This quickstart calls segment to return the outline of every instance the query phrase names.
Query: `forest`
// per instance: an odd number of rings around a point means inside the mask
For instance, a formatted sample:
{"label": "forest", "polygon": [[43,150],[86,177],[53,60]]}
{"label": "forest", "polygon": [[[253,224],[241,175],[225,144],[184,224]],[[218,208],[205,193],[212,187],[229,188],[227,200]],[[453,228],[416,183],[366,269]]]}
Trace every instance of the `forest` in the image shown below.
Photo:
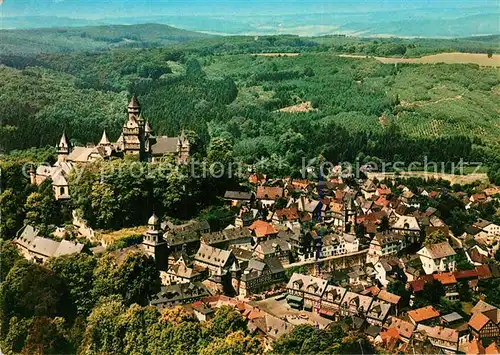
{"label": "forest", "polygon": [[[117,138],[125,118],[125,106],[131,94],[136,93],[143,104],[144,113],[158,134],[177,135],[181,129],[194,130],[205,147],[212,137],[223,137],[233,142],[235,158],[251,164],[260,157],[282,156],[292,166],[296,166],[303,157],[310,158],[322,153],[331,161],[352,161],[359,156],[386,160],[421,161],[425,155],[435,161],[478,161],[490,165],[498,160],[500,128],[499,123],[499,69],[460,64],[419,65],[415,64],[384,64],[371,59],[337,57],[337,41],[356,41],[351,38],[317,40],[290,36],[253,38],[230,38],[189,41],[167,47],[146,49],[109,49],[104,51],[0,56],[2,81],[0,85],[2,92],[0,147],[4,153],[31,147],[54,146],[65,129],[76,145],[97,141],[105,128],[112,140]],[[277,112],[281,109],[309,101],[312,107],[308,112]],[[301,51],[299,56],[257,56],[249,54],[262,52]],[[378,48],[397,45],[397,41],[389,42],[373,40],[371,44]],[[430,40],[420,40],[424,49]],[[362,45],[364,41],[360,39],[354,45]]]}
{"label": "forest", "polygon": [[[171,28],[138,26],[109,29],[90,28],[61,31],[49,30],[30,45],[30,31],[1,31],[10,39],[0,53],[0,203],[2,215],[0,222],[0,344],[4,353],[155,354],[262,354],[264,343],[250,331],[240,313],[230,308],[220,308],[210,322],[199,322],[178,308],[161,312],[147,305],[149,296],[158,292],[159,276],[152,259],[140,253],[119,254],[123,244],[111,246],[103,255],[93,255],[87,240],[83,254],[52,259],[44,266],[25,261],[10,241],[25,223],[36,224],[42,235],[49,235],[56,227],[70,224],[72,210],[77,209],[93,228],[110,231],[144,224],[153,211],[177,223],[195,217],[208,220],[213,230],[224,228],[235,217],[220,198],[224,191],[239,188],[239,176],[195,178],[186,165],[174,168],[128,160],[99,161],[87,165],[80,176],[76,171],[70,176],[71,202],[55,201],[50,179],[38,186],[31,185],[25,168],[33,164],[56,162],[55,146],[64,130],[76,146],[98,141],[104,129],[115,142],[126,119],[126,106],[132,94],[138,95],[145,117],[158,135],[176,136],[184,129],[192,146],[192,158],[203,163],[237,163],[271,177],[300,176],[303,159],[322,157],[331,162],[439,161],[447,167],[461,159],[486,164],[491,181],[500,184],[500,79],[497,68],[462,65],[383,64],[371,58],[345,58],[337,54],[412,56],[443,51],[498,52],[494,37],[481,39],[443,40],[362,39],[342,36],[311,38],[283,36],[207,38],[203,35],[179,32]],[[367,354],[373,351],[364,339],[347,333],[341,323],[321,332],[310,326],[301,326],[275,342],[274,353],[357,353],[361,345]],[[457,235],[479,217],[493,220],[498,205],[491,203],[467,210],[463,202],[448,193],[438,199],[421,201],[421,208],[435,207]],[[397,180],[413,189],[420,187],[471,192],[475,186],[452,186],[441,181]],[[499,285],[493,282],[487,289],[486,300],[498,299]],[[131,174],[132,166],[149,171],[140,177]],[[295,56],[255,55],[264,53],[300,53]]]}

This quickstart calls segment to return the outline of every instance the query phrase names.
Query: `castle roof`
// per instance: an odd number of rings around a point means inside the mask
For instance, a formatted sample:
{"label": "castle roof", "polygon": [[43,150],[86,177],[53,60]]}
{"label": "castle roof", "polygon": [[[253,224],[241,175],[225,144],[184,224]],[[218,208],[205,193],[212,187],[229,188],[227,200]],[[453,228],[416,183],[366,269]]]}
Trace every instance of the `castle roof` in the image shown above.
{"label": "castle roof", "polygon": [[106,134],[105,130],[104,130],[100,141],[98,145],[110,145],[110,142]]}
{"label": "castle roof", "polygon": [[162,155],[166,153],[175,153],[178,151],[179,137],[174,137],[160,136],[156,138],[156,143],[152,145],[151,150],[154,156],[155,155]]}
{"label": "castle roof", "polygon": [[130,108],[140,108],[140,104],[137,97],[135,96],[137,95],[133,95],[130,102],[128,106]]}

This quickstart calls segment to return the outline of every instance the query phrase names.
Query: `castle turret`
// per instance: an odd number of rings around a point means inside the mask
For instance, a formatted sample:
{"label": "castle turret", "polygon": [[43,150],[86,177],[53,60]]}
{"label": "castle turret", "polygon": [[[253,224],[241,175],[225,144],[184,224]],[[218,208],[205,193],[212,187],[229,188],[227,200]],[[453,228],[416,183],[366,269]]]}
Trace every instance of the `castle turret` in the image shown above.
{"label": "castle turret", "polygon": [[190,154],[190,143],[185,133],[182,129],[181,136],[179,137],[177,150],[179,154],[179,160],[183,161],[187,160]]}
{"label": "castle turret", "polygon": [[153,134],[153,132],[149,123],[150,122],[146,120],[145,124],[144,125],[144,152],[147,154],[151,153],[151,147],[155,142],[155,138]]}
{"label": "castle turret", "polygon": [[106,132],[104,129],[103,134],[99,143],[98,146],[107,146],[111,145],[111,144],[106,134]]}
{"label": "castle turret", "polygon": [[129,118],[132,116],[137,119],[139,118],[141,111],[141,107],[139,102],[136,96],[134,94],[128,106],[128,110]]}
{"label": "castle turret", "polygon": [[69,139],[64,131],[59,143],[56,148],[57,150],[58,157],[58,161],[65,161],[67,157],[71,152],[72,151],[72,147],[71,143]]}
{"label": "castle turret", "polygon": [[148,119],[145,123],[144,132],[147,134],[152,134],[153,132],[151,128]]}
{"label": "castle turret", "polygon": [[141,150],[141,145],[142,147],[141,140],[142,136],[141,132],[141,128],[139,124],[136,119],[136,116],[129,114],[129,118],[123,127],[123,149],[126,154],[139,154]]}

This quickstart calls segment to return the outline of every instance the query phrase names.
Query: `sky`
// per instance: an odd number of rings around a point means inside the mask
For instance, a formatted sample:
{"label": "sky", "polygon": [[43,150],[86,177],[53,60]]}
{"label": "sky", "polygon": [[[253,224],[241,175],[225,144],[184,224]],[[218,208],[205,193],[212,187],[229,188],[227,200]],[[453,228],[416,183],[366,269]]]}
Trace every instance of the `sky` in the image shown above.
{"label": "sky", "polygon": [[118,18],[123,17],[167,15],[200,15],[225,16],[230,15],[243,16],[260,14],[265,15],[277,14],[279,15],[326,12],[368,12],[394,10],[405,10],[410,11],[415,8],[456,9],[462,9],[470,7],[492,6],[500,8],[500,0],[357,0],[216,0],[77,0],[0,0],[4,2],[0,7],[0,16],[5,17],[32,16],[52,16],[89,19]]}

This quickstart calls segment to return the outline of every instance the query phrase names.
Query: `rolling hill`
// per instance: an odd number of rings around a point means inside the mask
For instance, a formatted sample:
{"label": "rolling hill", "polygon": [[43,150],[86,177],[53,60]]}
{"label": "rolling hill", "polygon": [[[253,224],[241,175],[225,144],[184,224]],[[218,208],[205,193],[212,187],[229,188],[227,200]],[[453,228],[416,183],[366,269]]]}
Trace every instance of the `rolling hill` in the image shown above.
{"label": "rolling hill", "polygon": [[167,25],[155,24],[143,24],[139,25],[117,25],[49,28],[14,30],[0,30],[0,54],[30,54],[59,52],[92,51],[114,48],[137,48],[160,47],[195,39],[206,39],[211,38],[215,36],[175,28]]}

